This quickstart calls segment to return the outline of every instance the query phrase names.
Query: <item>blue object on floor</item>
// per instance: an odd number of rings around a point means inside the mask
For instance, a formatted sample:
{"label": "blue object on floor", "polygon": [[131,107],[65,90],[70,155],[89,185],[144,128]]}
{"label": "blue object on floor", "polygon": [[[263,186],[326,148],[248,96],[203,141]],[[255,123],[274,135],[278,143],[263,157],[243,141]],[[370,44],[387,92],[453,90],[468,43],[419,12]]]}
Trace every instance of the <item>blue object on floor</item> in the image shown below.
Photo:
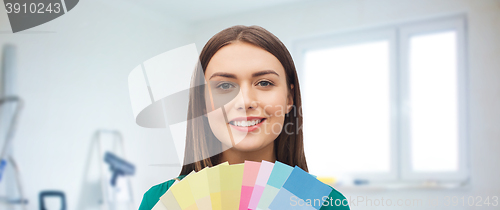
{"label": "blue object on floor", "polygon": [[66,204],[65,194],[61,191],[49,190],[51,191],[43,191],[39,194],[40,210],[47,210],[44,199],[47,197],[53,197],[51,196],[58,197],[59,197],[61,201],[61,210],[65,210],[67,209]]}
{"label": "blue object on floor", "polygon": [[108,163],[113,174],[111,180],[111,185],[114,187],[116,185],[116,181],[119,175],[120,176],[133,175],[135,172],[135,167],[134,165],[119,157],[110,152],[106,152],[104,159],[106,163]]}
{"label": "blue object on floor", "polygon": [[2,159],[0,162],[0,181],[1,183],[3,173],[4,173],[5,168],[7,163],[6,161]]}

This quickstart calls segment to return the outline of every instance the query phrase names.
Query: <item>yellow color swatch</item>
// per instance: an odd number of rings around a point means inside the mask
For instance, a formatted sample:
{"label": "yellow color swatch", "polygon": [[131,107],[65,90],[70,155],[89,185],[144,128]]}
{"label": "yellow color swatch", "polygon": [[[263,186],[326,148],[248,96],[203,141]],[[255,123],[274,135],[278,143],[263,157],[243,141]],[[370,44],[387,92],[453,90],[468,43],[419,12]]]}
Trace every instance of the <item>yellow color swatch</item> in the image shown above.
{"label": "yellow color swatch", "polygon": [[199,210],[212,210],[212,205],[210,201],[210,194],[208,180],[207,171],[210,169],[207,167],[197,172],[197,173],[186,180],[188,181],[191,188],[192,193]]}
{"label": "yellow color swatch", "polygon": [[238,209],[240,201],[240,195],[242,184],[243,174],[244,168],[244,164],[235,164],[231,165],[220,165],[220,180],[224,180],[220,182],[221,198],[221,205],[222,209]]}
{"label": "yellow color swatch", "polygon": [[171,210],[182,210],[174,196],[171,190],[168,190],[164,195],[160,197],[160,200],[166,208],[166,209]]}
{"label": "yellow color swatch", "polygon": [[190,177],[195,175],[196,173],[193,171],[189,174],[180,182],[172,186],[170,189],[172,192],[179,205],[183,210],[187,209],[192,210],[196,210],[199,208],[197,208],[195,200],[193,196],[193,193],[190,186],[189,185],[189,181]]}
{"label": "yellow color swatch", "polygon": [[220,166],[227,165],[229,165],[227,161],[223,163],[218,165],[211,168],[207,169],[207,176],[209,188],[210,196],[210,201],[212,206],[212,210],[222,210],[221,202],[221,198],[220,177]]}

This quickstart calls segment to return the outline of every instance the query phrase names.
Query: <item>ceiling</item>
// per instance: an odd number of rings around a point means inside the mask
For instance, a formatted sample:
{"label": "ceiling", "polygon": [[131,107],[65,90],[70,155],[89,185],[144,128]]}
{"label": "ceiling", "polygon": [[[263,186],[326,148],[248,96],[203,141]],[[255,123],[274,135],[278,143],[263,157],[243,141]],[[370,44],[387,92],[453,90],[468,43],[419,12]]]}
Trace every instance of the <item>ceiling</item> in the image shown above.
{"label": "ceiling", "polygon": [[156,13],[181,20],[181,21],[191,23],[213,18],[226,16],[239,13],[281,5],[285,5],[294,4],[298,2],[303,2],[306,0],[188,0],[174,0],[140,0],[142,1],[134,0],[125,0],[130,3],[141,6],[144,9],[152,11]]}

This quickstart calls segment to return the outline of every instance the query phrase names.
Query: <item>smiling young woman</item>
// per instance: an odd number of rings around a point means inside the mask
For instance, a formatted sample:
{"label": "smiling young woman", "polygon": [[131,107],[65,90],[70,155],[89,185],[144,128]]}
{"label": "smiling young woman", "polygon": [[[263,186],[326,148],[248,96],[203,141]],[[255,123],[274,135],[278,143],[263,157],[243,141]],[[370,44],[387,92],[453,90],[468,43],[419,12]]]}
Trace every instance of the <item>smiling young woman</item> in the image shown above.
{"label": "smiling young woman", "polygon": [[[279,161],[292,166],[297,166],[308,172],[304,150],[302,129],[301,102],[299,83],[296,70],[291,55],[283,43],[270,32],[259,26],[246,26],[238,25],[223,30],[215,35],[207,42],[199,56],[200,64],[193,74],[192,87],[200,87],[191,89],[188,113],[188,119],[184,163],[178,179],[182,179],[192,171],[199,171],[204,168],[214,166],[227,161],[231,164],[242,163],[246,160],[259,162],[263,160],[271,162]],[[145,193],[139,210],[150,210],[158,201],[159,197],[165,193],[175,180],[173,179],[153,187]],[[328,200],[342,200],[346,198],[337,191],[333,190]],[[332,208],[349,209],[349,206],[341,206],[330,205],[320,207],[326,209]]]}
{"label": "smiling young woman", "polygon": [[[280,113],[288,113],[293,105],[293,98],[291,92],[293,85],[287,83],[285,70],[278,59],[270,53],[259,47],[242,41],[235,41],[216,52],[206,68],[205,75],[210,85],[215,83],[217,88],[223,91],[232,91],[239,90],[238,96],[230,102],[224,105],[224,109],[214,110],[209,106],[208,118],[211,129],[217,138],[222,144],[223,151],[220,158],[222,162],[227,161],[231,164],[244,162],[244,160],[260,161],[265,160],[272,162],[282,159],[288,163],[298,163],[307,171],[301,139],[295,140],[292,146],[298,150],[275,152],[273,142],[286,141],[286,135],[281,139],[277,139],[280,134],[284,123],[285,115]],[[296,154],[297,160],[290,160],[278,156],[284,152]],[[223,115],[219,113],[226,111],[227,123]],[[211,95],[215,95],[217,91],[210,91]],[[228,124],[231,131],[226,130]],[[232,136],[234,142],[230,141]]]}

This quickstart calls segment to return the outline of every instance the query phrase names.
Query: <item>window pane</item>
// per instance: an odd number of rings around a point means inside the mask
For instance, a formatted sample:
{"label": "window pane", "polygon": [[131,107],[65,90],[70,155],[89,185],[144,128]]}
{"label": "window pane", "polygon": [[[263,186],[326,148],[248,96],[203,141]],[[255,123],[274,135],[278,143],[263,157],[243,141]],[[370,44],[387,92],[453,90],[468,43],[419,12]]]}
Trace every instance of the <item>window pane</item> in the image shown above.
{"label": "window pane", "polygon": [[456,171],[458,168],[458,148],[457,93],[457,65],[456,32],[441,33],[422,35],[412,37],[410,43],[410,126],[412,153],[412,167],[414,171],[422,172],[445,171]]}
{"label": "window pane", "polygon": [[341,176],[354,173],[371,172],[390,172],[390,100],[389,41],[379,41],[320,50],[308,51],[305,55],[303,93],[304,133],[305,147],[309,170],[312,174],[334,176]]}

